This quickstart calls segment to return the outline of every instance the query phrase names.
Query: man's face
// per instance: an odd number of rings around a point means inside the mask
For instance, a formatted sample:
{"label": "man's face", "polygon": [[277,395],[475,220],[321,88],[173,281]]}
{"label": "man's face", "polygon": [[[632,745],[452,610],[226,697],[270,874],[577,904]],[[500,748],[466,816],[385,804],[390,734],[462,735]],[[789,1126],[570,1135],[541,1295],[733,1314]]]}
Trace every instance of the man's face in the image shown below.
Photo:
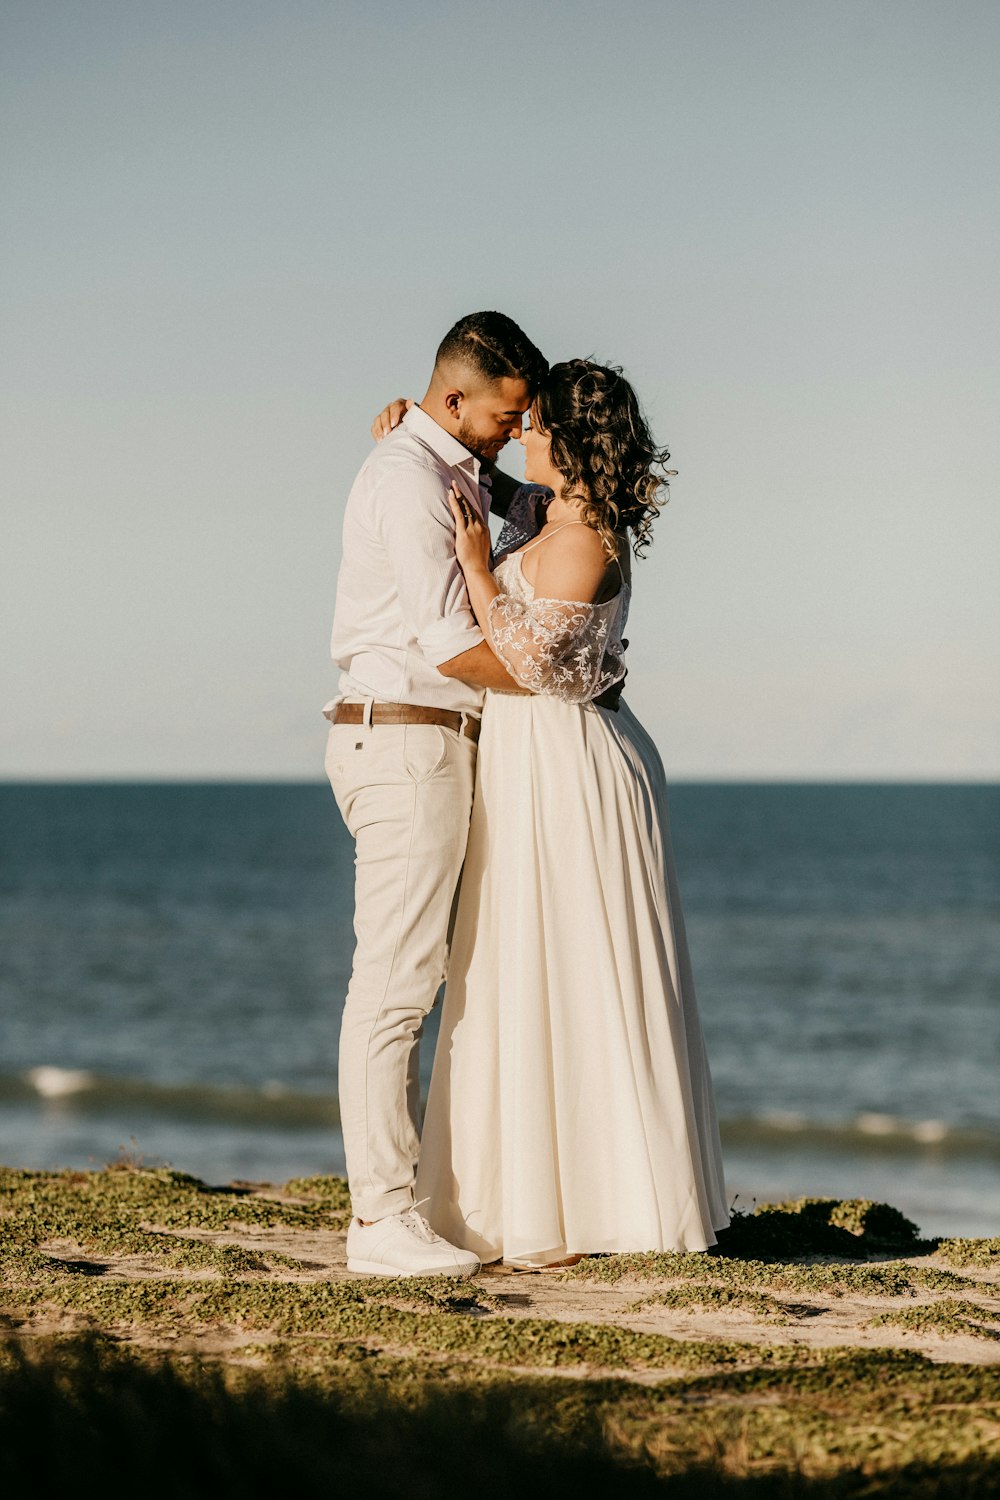
{"label": "man's face", "polygon": [[520,436],[523,415],[530,405],[529,389],[525,380],[506,377],[494,383],[485,384],[462,396],[456,437],[468,450],[485,463],[493,463],[509,440]]}

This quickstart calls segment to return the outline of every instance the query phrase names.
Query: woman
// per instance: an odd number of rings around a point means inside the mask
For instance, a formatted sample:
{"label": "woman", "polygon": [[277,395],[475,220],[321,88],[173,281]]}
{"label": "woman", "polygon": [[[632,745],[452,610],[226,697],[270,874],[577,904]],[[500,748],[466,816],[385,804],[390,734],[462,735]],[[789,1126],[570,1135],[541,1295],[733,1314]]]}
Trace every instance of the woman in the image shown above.
{"label": "woman", "polygon": [[616,713],[591,701],[624,676],[622,637],[630,591],[629,535],[638,554],[649,540],[664,453],[655,448],[630,384],[614,369],[577,359],[554,367],[532,406],[525,432],[526,479],[554,490],[541,533],[489,572],[490,533],[455,493],[456,549],[479,626],[525,694],[489,692],[483,716],[476,793],[417,1179],[434,1230],[488,1260],[534,1269],[566,1264],[586,1253],[705,1249],[728,1222],[718,1132],[670,848],[664,774],[655,746],[623,701]]}

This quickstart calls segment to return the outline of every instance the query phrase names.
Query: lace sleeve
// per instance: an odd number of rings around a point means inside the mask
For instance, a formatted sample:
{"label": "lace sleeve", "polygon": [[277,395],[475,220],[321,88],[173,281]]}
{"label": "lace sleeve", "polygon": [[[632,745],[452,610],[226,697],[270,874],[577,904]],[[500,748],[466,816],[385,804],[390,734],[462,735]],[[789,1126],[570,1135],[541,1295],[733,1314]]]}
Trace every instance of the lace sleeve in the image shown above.
{"label": "lace sleeve", "polygon": [[536,694],[547,694],[572,703],[588,702],[625,676],[620,644],[611,638],[612,617],[609,612],[583,602],[541,598],[526,602],[502,593],[490,601],[488,631],[495,653],[518,684]]}

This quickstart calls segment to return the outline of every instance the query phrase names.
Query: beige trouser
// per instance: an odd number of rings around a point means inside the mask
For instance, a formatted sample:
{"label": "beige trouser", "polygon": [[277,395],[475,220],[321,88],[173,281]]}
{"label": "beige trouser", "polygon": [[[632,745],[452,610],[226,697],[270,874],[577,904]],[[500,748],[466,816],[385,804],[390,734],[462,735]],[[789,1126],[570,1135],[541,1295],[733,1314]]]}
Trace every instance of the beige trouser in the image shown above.
{"label": "beige trouser", "polygon": [[475,776],[476,746],[468,737],[435,725],[332,725],[325,766],[342,816],[356,843],[355,922],[356,948],[342,1023],[339,1056],[339,1101],[353,1213],[369,1221],[406,1210],[413,1203],[413,1184],[419,1147],[419,1041],[423,1020],[432,1007],[445,972],[451,911],[466,849]]}

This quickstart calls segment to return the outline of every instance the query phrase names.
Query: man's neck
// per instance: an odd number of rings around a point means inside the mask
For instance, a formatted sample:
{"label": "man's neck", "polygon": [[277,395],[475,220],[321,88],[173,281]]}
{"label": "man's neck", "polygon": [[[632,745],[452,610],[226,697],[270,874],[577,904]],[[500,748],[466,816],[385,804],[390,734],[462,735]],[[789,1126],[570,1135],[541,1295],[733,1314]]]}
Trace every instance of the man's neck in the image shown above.
{"label": "man's neck", "polygon": [[418,404],[419,408],[452,438],[459,442],[456,429],[457,425],[447,407],[443,402],[435,400],[433,393],[429,390]]}
{"label": "man's neck", "polygon": [[[433,409],[429,410],[421,401],[410,412],[420,412],[421,417],[426,417],[459,448],[463,457],[452,457],[448,460],[454,464],[461,464],[464,468],[466,457],[471,461],[477,482],[481,470],[484,466],[483,461],[464,444],[454,429],[456,425],[452,422],[441,422]],[[434,446],[434,440],[430,439],[432,446]]]}

